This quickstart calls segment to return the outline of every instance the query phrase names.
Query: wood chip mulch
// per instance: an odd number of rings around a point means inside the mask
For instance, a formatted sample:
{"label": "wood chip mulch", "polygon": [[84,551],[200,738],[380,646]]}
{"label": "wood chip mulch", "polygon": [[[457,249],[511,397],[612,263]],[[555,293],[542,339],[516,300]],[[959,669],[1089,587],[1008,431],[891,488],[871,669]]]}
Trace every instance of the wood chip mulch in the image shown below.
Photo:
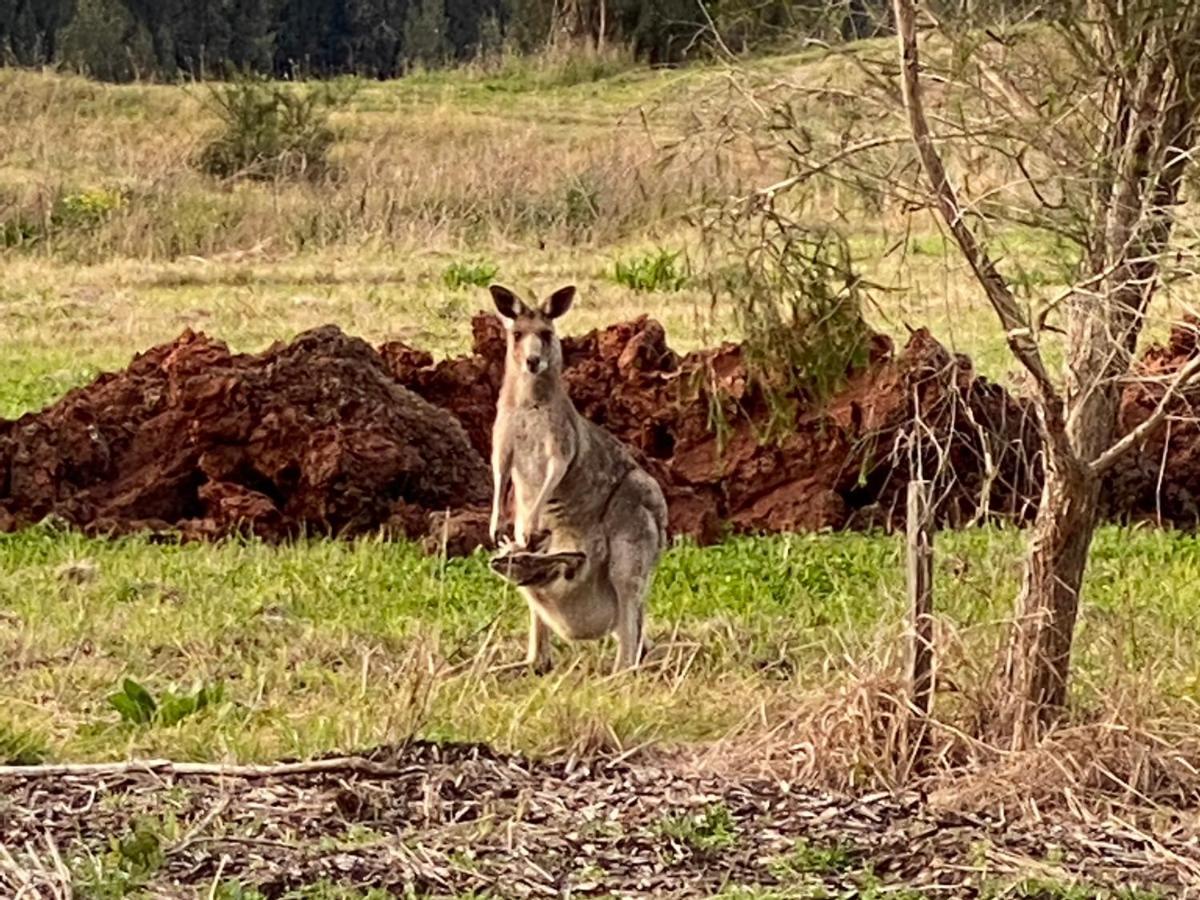
{"label": "wood chip mulch", "polygon": [[145,882],[149,897],[207,896],[212,884],[234,880],[272,897],[324,880],[349,887],[382,887],[401,895],[452,896],[473,893],[500,897],[637,896],[701,897],[737,886],[794,892],[799,896],[859,897],[873,885],[883,898],[902,885],[935,897],[977,897],[985,887],[1032,875],[1107,887],[1153,887],[1163,897],[1200,897],[1200,848],[1194,836],[1168,827],[1149,835],[1115,821],[1087,826],[1066,819],[1016,824],[993,818],[936,813],[916,797],[878,795],[840,798],[782,782],[695,775],[664,759],[537,761],[472,745],[416,743],[369,753],[373,767],[261,777],[189,776],[134,771],[96,776],[0,775],[0,896],[52,897],[54,881],[88,860],[111,858],[114,845],[151,821],[161,842],[161,858]]}

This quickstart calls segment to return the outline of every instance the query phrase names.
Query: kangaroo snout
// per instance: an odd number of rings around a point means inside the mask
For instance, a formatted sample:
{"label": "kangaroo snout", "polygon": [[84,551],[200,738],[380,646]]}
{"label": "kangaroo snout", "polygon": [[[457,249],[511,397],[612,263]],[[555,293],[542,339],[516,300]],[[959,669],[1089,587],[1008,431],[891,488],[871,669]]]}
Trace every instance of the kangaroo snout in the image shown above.
{"label": "kangaroo snout", "polygon": [[537,374],[541,372],[543,367],[543,361],[541,356],[528,356],[526,359],[526,367],[530,373]]}

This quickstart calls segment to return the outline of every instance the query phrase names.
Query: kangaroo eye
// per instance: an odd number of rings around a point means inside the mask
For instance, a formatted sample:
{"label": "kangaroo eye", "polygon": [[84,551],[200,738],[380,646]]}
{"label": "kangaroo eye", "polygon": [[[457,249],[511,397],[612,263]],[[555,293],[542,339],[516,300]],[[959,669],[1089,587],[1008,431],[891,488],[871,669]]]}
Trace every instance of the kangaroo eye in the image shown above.
{"label": "kangaroo eye", "polygon": [[544,330],[539,332],[539,337],[542,341],[546,342],[550,341],[553,336],[553,332],[548,330]]}

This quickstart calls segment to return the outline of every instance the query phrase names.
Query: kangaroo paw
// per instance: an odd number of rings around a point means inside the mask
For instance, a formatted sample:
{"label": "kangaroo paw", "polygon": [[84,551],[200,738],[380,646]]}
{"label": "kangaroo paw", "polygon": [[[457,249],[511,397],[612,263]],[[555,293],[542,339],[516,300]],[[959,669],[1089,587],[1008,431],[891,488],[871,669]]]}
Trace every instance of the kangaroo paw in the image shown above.
{"label": "kangaroo paw", "polygon": [[529,536],[527,543],[524,549],[530,552],[539,552],[543,550],[549,542],[551,534],[550,530],[546,529],[542,529]]}
{"label": "kangaroo paw", "polygon": [[586,554],[579,552],[566,552],[551,554],[544,554],[525,552],[511,552],[504,555],[494,556],[490,562],[491,569],[497,574],[522,587],[546,584],[560,577],[570,580],[574,578],[586,560]]}

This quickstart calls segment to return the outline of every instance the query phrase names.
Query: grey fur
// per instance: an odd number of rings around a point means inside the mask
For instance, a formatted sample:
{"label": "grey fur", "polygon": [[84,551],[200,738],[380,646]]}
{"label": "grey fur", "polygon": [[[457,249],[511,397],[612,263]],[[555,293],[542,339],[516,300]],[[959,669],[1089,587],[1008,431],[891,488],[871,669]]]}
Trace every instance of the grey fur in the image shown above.
{"label": "grey fur", "polygon": [[[615,672],[637,665],[643,654],[645,603],[653,572],[666,543],[667,506],[658,483],[638,466],[629,450],[608,432],[578,414],[562,383],[562,349],[552,321],[569,310],[575,288],[557,290],[540,310],[527,306],[506,289],[495,285],[491,290],[508,335],[504,378],[493,431],[492,465],[494,480],[491,535],[495,543],[503,532],[502,511],[510,484],[514,494],[514,541],[518,552],[531,548],[547,554],[582,553],[584,558],[577,566],[550,566],[532,583],[518,584],[531,613],[528,663],[540,672],[550,669],[549,632],[569,640],[598,639],[615,632],[618,644]],[[527,553],[513,554],[528,569]]]}

